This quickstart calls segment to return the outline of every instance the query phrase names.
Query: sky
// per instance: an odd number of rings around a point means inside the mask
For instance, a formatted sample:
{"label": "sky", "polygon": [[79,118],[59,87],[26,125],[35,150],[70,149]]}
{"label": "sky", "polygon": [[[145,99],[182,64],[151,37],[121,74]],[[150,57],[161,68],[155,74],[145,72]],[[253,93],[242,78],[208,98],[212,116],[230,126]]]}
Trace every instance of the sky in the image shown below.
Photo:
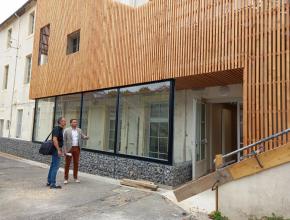
{"label": "sky", "polygon": [[5,20],[20,8],[27,0],[3,0],[1,1],[0,2],[0,23],[1,23]]}

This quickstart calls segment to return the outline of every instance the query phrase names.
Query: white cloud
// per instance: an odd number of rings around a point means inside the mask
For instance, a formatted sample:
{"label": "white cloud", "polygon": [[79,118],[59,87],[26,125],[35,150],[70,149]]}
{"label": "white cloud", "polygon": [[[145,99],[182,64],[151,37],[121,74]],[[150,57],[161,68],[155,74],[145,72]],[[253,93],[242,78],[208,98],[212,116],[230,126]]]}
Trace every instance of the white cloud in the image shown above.
{"label": "white cloud", "polygon": [[0,23],[2,23],[4,21],[19,9],[27,0],[3,0],[1,1],[0,2]]}

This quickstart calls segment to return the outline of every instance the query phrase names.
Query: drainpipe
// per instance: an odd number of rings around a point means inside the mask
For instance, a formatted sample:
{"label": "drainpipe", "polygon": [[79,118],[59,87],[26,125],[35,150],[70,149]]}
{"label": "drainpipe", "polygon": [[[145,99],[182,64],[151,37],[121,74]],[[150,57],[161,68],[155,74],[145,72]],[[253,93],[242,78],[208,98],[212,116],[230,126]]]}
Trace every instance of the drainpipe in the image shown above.
{"label": "drainpipe", "polygon": [[18,29],[17,46],[13,49],[16,49],[16,53],[15,68],[13,83],[12,94],[11,100],[10,111],[9,121],[10,121],[8,137],[9,139],[11,136],[11,130],[12,122],[13,108],[13,104],[15,89],[16,80],[17,70],[18,60],[19,52],[19,48],[20,32],[21,21],[19,16],[18,16],[16,12],[14,15],[19,19]]}
{"label": "drainpipe", "polygon": [[184,136],[183,151],[183,161],[186,161],[186,154],[187,138],[188,134],[187,127],[187,105],[188,97],[187,90],[185,90],[184,98],[185,100],[185,104],[184,119],[184,134],[185,132]]}

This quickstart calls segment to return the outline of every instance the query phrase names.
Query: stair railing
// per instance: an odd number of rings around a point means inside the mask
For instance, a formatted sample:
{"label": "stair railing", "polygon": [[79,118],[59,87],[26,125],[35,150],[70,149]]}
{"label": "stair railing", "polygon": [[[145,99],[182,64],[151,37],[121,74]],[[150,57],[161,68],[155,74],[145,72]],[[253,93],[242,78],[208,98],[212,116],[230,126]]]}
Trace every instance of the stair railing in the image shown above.
{"label": "stair railing", "polygon": [[[287,129],[282,131],[275,134],[271,135],[256,142],[241,148],[234,151],[226,154],[224,155],[217,155],[215,161],[216,167],[224,167],[224,159],[225,159],[231,156],[236,155],[240,155],[240,153],[255,147],[264,143],[268,141],[278,137],[289,133],[290,132],[290,128]],[[254,150],[251,154],[251,156],[257,156],[257,152],[255,151]]]}

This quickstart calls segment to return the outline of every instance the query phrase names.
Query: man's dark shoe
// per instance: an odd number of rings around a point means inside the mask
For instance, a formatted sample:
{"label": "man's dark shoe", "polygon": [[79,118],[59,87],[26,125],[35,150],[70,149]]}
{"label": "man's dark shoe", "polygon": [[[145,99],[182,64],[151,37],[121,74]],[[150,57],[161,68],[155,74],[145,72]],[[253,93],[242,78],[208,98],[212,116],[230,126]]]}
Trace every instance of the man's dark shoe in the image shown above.
{"label": "man's dark shoe", "polygon": [[48,187],[52,184],[49,183],[47,183],[46,186]]}
{"label": "man's dark shoe", "polygon": [[58,185],[54,185],[50,186],[50,189],[61,189],[62,187]]}

